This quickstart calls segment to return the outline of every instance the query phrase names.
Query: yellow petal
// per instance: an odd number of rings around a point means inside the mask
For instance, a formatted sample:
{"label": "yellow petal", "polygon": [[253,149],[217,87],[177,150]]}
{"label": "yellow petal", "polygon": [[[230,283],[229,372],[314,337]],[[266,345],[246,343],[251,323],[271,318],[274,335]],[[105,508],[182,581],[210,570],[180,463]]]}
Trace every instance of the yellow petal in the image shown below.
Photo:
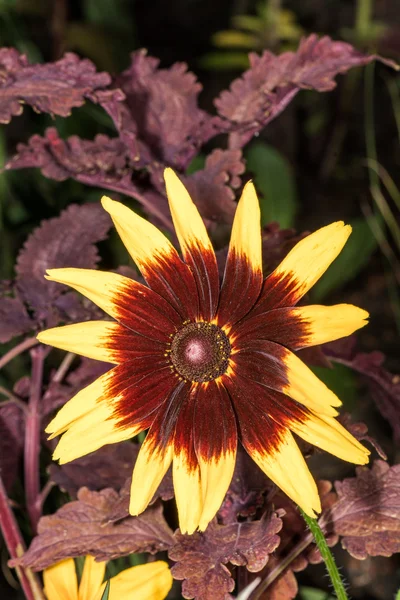
{"label": "yellow petal", "polygon": [[174,456],[173,465],[173,480],[176,502],[178,511],[180,531],[184,534],[192,534],[199,526],[200,519],[203,511],[203,500],[200,469],[198,465],[188,464],[186,453],[182,452]]}
{"label": "yellow petal", "polygon": [[101,589],[106,567],[106,562],[98,562],[91,556],[86,556],[79,588],[79,600],[92,600],[98,596]]}
{"label": "yellow petal", "polygon": [[48,269],[46,279],[64,284],[73,288],[88,298],[112,317],[117,318],[118,314],[116,309],[115,296],[127,290],[133,281],[123,276],[115,273],[104,272],[95,270],[75,268]]}
{"label": "yellow petal", "polygon": [[206,228],[202,219],[186,188],[172,169],[168,168],[164,172],[164,176],[170,209],[176,233],[184,255],[184,257],[190,247],[199,247],[203,249],[209,249],[213,250]]}
{"label": "yellow petal", "polygon": [[351,227],[340,221],[331,224],[320,229],[298,242],[266,281],[266,291],[269,285],[277,281],[285,280],[285,293],[291,298],[290,304],[298,302],[318,280],[341,251],[351,233]]}
{"label": "yellow petal", "polygon": [[122,240],[130,255],[141,271],[145,270],[148,263],[159,259],[163,260],[167,257],[176,253],[175,249],[163,233],[156,227],[119,202],[112,200],[106,196],[103,196],[101,201],[104,209],[109,213]]}
{"label": "yellow petal", "polygon": [[71,558],[62,561],[44,570],[43,575],[45,593],[48,600],[79,600],[78,595],[78,585],[74,560]]}
{"label": "yellow petal", "polygon": [[166,597],[172,586],[173,579],[167,563],[163,561],[157,561],[132,567],[121,572],[114,577],[110,579],[110,589],[109,600],[162,600]]}
{"label": "yellow petal", "polygon": [[232,479],[236,461],[236,451],[234,452],[228,452],[217,459],[212,458],[207,462],[199,456],[199,462],[201,477],[201,488],[203,509],[199,521],[198,527],[200,531],[204,531],[207,527],[209,523],[215,516],[223,501]]}
{"label": "yellow petal", "polygon": [[136,516],[145,510],[152,499],[172,461],[173,453],[172,444],[168,444],[166,448],[162,449],[155,446],[150,430],[140,449],[135,465],[132,478],[129,510],[130,514]]}
{"label": "yellow petal", "polygon": [[300,451],[289,430],[279,432],[280,440],[275,449],[268,451],[263,451],[258,447],[246,444],[246,449],[256,463],[269,478],[290,498],[304,510],[304,512],[313,518],[321,511],[321,506],[317,488],[314,480]]}
{"label": "yellow petal", "polygon": [[301,437],[308,442],[334,455],[343,460],[357,464],[367,464],[369,461],[369,456],[370,452],[361,444],[338,422],[334,418],[323,416],[319,416],[311,414],[308,419],[303,422],[294,422],[290,424],[290,428]]}
{"label": "yellow petal", "polygon": [[59,411],[55,417],[48,425],[45,430],[47,433],[51,434],[51,439],[67,430],[71,425],[87,414],[96,409],[99,404],[99,399],[107,396],[108,385],[111,377],[111,371],[109,371],[81,390],[66,403]]}
{"label": "yellow petal", "polygon": [[250,181],[245,186],[237,207],[233,224],[229,249],[229,252],[233,252],[240,257],[244,257],[250,264],[253,270],[262,272],[262,254],[260,218],[260,210],[259,203],[253,183]]}
{"label": "yellow petal", "polygon": [[324,415],[333,416],[338,414],[334,407],[342,404],[338,397],[317,377],[305,363],[293,353],[285,349],[283,360],[286,367],[286,375],[288,379],[287,385],[282,387],[282,392],[288,395],[302,404],[313,410]]}
{"label": "yellow petal", "polygon": [[368,323],[369,313],[361,308],[348,304],[340,304],[332,306],[311,305],[292,309],[289,314],[299,318],[300,322],[305,325],[306,329],[304,347],[318,345],[339,339],[350,335]]}
{"label": "yellow petal", "polygon": [[93,410],[74,422],[62,436],[54,452],[53,457],[54,460],[59,460],[60,464],[66,463],[88,454],[108,444],[118,443],[131,438],[142,430],[142,426],[130,427],[125,426],[121,427],[118,420],[112,417],[112,412],[107,404],[102,402]]}
{"label": "yellow petal", "polygon": [[49,329],[39,333],[36,337],[40,342],[93,359],[111,363],[118,363],[115,359],[115,353],[107,347],[110,339],[120,331],[121,327],[118,323],[103,321],[88,321]]}

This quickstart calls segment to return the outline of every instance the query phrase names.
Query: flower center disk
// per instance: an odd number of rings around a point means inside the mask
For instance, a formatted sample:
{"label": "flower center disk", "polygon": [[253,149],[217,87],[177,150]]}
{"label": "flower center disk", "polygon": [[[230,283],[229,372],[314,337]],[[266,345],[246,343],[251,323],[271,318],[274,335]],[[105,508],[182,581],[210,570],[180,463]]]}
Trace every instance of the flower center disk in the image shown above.
{"label": "flower center disk", "polygon": [[213,324],[205,322],[199,322],[195,323],[189,323],[176,333],[172,340],[170,357],[173,365],[177,372],[186,380],[198,382],[205,382],[213,380],[225,373],[228,367],[231,350],[231,346],[228,338],[224,331],[217,326]]}

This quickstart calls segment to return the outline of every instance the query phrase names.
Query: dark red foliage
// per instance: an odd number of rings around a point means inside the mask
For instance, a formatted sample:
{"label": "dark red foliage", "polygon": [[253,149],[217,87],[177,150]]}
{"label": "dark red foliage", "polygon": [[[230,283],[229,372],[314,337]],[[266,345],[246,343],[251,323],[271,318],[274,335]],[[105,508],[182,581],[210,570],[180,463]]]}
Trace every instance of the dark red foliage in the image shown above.
{"label": "dark red foliage", "polygon": [[334,532],[341,537],[342,546],[355,558],[364,559],[368,556],[389,556],[400,551],[400,465],[390,466],[385,462],[377,460],[371,468],[361,467],[356,469],[357,477],[345,479],[341,482],[335,482],[335,487],[338,494],[338,501],[333,506],[326,518],[331,522]]}
{"label": "dark red foliage", "polygon": [[26,333],[34,328],[34,323],[28,314],[25,306],[20,297],[17,295],[13,297],[6,295],[0,297],[0,343],[6,343],[14,337]]}
{"label": "dark red foliage", "polygon": [[265,516],[259,521],[221,525],[212,522],[204,533],[196,533],[190,536],[175,533],[176,542],[169,552],[169,557],[177,563],[172,569],[173,576],[177,579],[184,580],[182,587],[183,597],[188,599],[195,598],[199,600],[225,600],[228,593],[233,591],[235,584],[230,572],[226,565],[230,563],[237,566],[246,566],[249,571],[258,572],[267,564],[270,555],[280,543],[278,534],[282,526],[281,520],[277,514],[273,513]]}
{"label": "dark red foliage", "polygon": [[45,221],[42,225],[33,232],[26,242],[18,257],[16,268],[17,275],[16,286],[20,295],[34,312],[35,317],[39,322],[48,321],[56,321],[60,319],[60,311],[56,311],[57,301],[65,292],[66,288],[56,283],[46,281],[44,277],[46,270],[51,268],[68,267],[94,268],[99,260],[97,249],[94,244],[106,237],[112,221],[99,204],[88,204],[83,206],[71,205],[59,217]]}
{"label": "dark red foliage", "polygon": [[[365,65],[380,57],[364,55],[349,44],[333,40],[326,36],[319,39],[317,35],[313,34],[302,40],[297,52],[286,52],[277,56],[266,50],[261,56],[253,53],[249,55],[251,68],[232,83],[228,92],[224,90],[215,102],[219,114],[225,121],[225,130],[230,134],[229,147],[234,148],[241,148],[256,134],[281,113],[301,89],[312,89],[322,92],[332,90],[336,85],[334,79],[338,74],[343,73],[354,67]],[[393,65],[390,61],[383,61]]]}
{"label": "dark red foliage", "polygon": [[[13,48],[1,48],[0,53],[0,123],[8,123],[13,116],[21,115],[23,108],[23,104],[29,104],[38,112],[44,112],[65,117],[70,114],[72,108],[83,105],[86,99],[98,102],[97,91],[105,88],[111,83],[111,77],[106,73],[97,73],[94,64],[88,59],[81,60],[78,56],[72,53],[67,53],[62,59],[53,63],[30,65],[26,57]],[[121,97],[121,91],[108,91],[103,93],[110,99],[117,94]]]}
{"label": "dark red foliage", "polygon": [[82,488],[78,494],[78,499],[63,506],[53,515],[44,517],[39,521],[38,534],[22,558],[11,562],[13,566],[20,565],[40,570],[68,557],[91,555],[101,561],[109,560],[137,552],[159,552],[171,547],[174,541],[172,534],[163,516],[161,506],[151,507],[138,517],[129,517],[116,525],[108,522],[107,515],[118,497],[118,493],[111,489],[107,489],[97,492]]}

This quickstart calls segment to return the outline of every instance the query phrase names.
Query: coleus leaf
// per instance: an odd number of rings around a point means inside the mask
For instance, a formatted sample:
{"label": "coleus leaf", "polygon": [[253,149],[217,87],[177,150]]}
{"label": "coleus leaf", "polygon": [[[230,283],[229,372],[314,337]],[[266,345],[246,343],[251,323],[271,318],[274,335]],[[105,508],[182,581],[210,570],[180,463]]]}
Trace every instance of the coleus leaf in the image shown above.
{"label": "coleus leaf", "polygon": [[136,552],[148,552],[153,553],[166,550],[174,543],[172,533],[163,516],[161,506],[152,506],[138,517],[130,517],[117,524],[107,523],[107,516],[118,497],[118,493],[111,489],[107,489],[97,492],[82,488],[78,494],[78,500],[67,503],[54,514],[40,518],[38,529],[38,534],[33,540],[27,552],[19,559],[9,562],[13,566],[21,565],[36,570],[41,570],[54,563],[69,557],[83,556],[90,554],[100,561],[110,560]]}
{"label": "coleus leaf", "polygon": [[21,115],[23,108],[23,104],[29,104],[38,112],[44,112],[65,117],[70,114],[72,108],[81,106],[88,99],[96,103],[99,99],[98,91],[103,90],[102,99],[116,97],[124,97],[119,90],[104,90],[111,83],[111,77],[106,73],[97,73],[94,64],[88,59],[81,59],[73,53],[68,53],[61,59],[52,63],[30,65],[26,57],[13,48],[1,48],[0,53],[0,123],[8,123],[13,116]]}
{"label": "coleus leaf", "polygon": [[0,402],[0,470],[6,491],[10,490],[14,482],[18,472],[18,466],[21,456],[23,448],[24,415],[19,407],[11,403],[2,406]]}
{"label": "coleus leaf", "polygon": [[215,101],[218,112],[225,122],[225,130],[230,136],[229,147],[234,148],[241,148],[256,134],[281,113],[301,89],[313,89],[320,92],[331,91],[336,85],[334,79],[338,74],[343,73],[354,67],[365,65],[376,58],[394,67],[394,63],[373,55],[363,54],[345,42],[335,41],[326,36],[319,38],[313,34],[302,40],[296,52],[286,52],[277,56],[266,50],[261,56],[250,53],[250,68],[239,78],[233,81],[229,90],[223,91]]}
{"label": "coleus leaf", "polygon": [[49,317],[56,301],[65,291],[65,287],[46,281],[44,277],[46,270],[51,268],[66,267],[94,268],[98,261],[99,257],[95,243],[105,238],[111,225],[111,220],[99,204],[88,204],[82,206],[70,205],[59,217],[45,221],[30,235],[18,257],[16,268],[17,275],[16,282],[17,289],[21,296],[32,309],[37,320],[42,321]]}
{"label": "coleus leaf", "polygon": [[[198,96],[202,86],[198,83],[194,74],[187,71],[187,65],[177,62],[167,69],[159,68],[159,62],[157,58],[147,56],[145,49],[132,53],[130,67],[116,79],[116,83],[122,90],[126,97],[124,104],[128,109],[124,114],[116,112],[119,108],[116,104],[113,111],[108,111],[113,118],[117,128],[123,136],[123,130],[134,131],[140,141],[150,154],[152,160],[172,166],[179,171],[184,171],[202,145],[217,133],[216,122],[220,120],[210,115],[198,107]],[[135,159],[141,161],[140,153]]]}
{"label": "coleus leaf", "polygon": [[25,306],[21,298],[17,295],[13,297],[6,295],[0,296],[0,343],[5,343],[12,339],[12,338],[27,332],[34,328],[35,324],[28,314]]}
{"label": "coleus leaf", "polygon": [[385,461],[377,460],[371,468],[359,466],[356,470],[356,477],[345,479],[340,482],[335,482],[338,499],[327,516],[336,534],[342,536],[341,541],[343,547],[354,557],[358,559],[364,559],[368,556],[389,556],[400,551],[400,465],[390,466]]}
{"label": "coleus leaf", "polygon": [[176,542],[169,550],[169,557],[176,562],[171,571],[175,579],[183,580],[182,589],[183,597],[188,599],[205,600],[224,600],[234,588],[234,581],[228,568],[227,563],[239,566],[246,566],[249,571],[258,572],[267,564],[270,555],[280,543],[278,534],[282,526],[282,521],[275,512],[258,521],[220,525],[215,522],[211,522],[205,532],[189,535],[175,534]]}

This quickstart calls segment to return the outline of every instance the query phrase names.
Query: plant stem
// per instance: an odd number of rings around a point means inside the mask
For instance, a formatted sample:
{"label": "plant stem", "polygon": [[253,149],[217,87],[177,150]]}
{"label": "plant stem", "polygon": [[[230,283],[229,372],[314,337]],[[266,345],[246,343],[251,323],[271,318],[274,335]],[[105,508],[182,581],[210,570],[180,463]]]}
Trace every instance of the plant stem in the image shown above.
{"label": "plant stem", "polygon": [[41,396],[45,348],[39,347],[31,350],[32,366],[31,389],[26,419],[25,432],[24,457],[24,468],[25,490],[26,503],[32,529],[36,534],[37,524],[41,514],[39,461],[40,453],[40,400]]}
{"label": "plant stem", "polygon": [[303,510],[299,508],[301,514],[309,528],[314,538],[316,544],[324,561],[335,592],[338,600],[348,600],[348,599],[343,582],[333,556],[329,548],[322,530],[319,525],[317,520],[312,518],[305,514]]}
{"label": "plant stem", "polygon": [[368,34],[370,27],[372,14],[373,0],[358,0],[357,2],[355,22],[355,29],[357,36],[360,40],[365,40]]}
{"label": "plant stem", "polygon": [[9,362],[17,356],[21,354],[25,351],[31,348],[39,343],[35,336],[31,338],[28,338],[24,340],[19,344],[13,348],[3,356],[0,360],[0,369],[4,367]]}
{"label": "plant stem", "polygon": [[[9,504],[9,500],[4,487],[2,480],[0,475],[0,528],[6,545],[11,558],[16,559],[20,558],[23,554],[25,550],[25,546],[17,523]],[[26,600],[45,600],[42,588],[37,575],[29,569],[21,567],[16,567],[16,571],[23,591],[25,596]]]}

